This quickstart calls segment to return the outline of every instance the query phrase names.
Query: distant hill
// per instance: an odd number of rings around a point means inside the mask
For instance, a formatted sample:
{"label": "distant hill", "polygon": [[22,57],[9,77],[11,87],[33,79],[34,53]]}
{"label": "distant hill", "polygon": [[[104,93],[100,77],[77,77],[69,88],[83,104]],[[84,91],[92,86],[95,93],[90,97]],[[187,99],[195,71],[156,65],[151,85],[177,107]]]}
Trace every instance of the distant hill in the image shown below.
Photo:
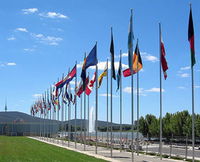
{"label": "distant hill", "polygon": [[[25,113],[14,111],[9,111],[7,112],[0,112],[0,123],[11,122],[40,122],[41,120],[40,118],[36,117],[34,117]],[[81,125],[81,121],[83,126],[85,123],[85,119],[76,119],[76,123],[79,128]],[[98,127],[105,127],[107,126],[107,122],[105,121],[98,121]],[[75,126],[75,119],[71,119],[73,120],[70,120],[70,124],[73,126]],[[120,126],[120,124],[114,123],[111,125],[116,126]],[[123,126],[131,126],[128,124],[123,124]],[[68,124],[68,121],[64,121],[64,124]],[[45,121],[49,121],[50,120],[45,119]],[[110,122],[108,123],[109,125],[110,127]],[[87,120],[86,120],[87,123],[89,121]],[[58,122],[61,124],[61,121]]]}

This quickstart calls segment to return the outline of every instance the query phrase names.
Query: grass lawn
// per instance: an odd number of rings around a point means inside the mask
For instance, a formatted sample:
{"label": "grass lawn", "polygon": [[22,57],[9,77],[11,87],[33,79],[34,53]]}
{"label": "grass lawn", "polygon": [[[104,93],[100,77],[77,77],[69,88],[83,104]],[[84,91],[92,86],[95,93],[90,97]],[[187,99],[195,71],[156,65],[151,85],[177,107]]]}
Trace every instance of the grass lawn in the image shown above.
{"label": "grass lawn", "polygon": [[104,162],[104,160],[94,158],[83,154],[68,150],[41,142],[25,137],[14,137],[0,136],[0,162]]}

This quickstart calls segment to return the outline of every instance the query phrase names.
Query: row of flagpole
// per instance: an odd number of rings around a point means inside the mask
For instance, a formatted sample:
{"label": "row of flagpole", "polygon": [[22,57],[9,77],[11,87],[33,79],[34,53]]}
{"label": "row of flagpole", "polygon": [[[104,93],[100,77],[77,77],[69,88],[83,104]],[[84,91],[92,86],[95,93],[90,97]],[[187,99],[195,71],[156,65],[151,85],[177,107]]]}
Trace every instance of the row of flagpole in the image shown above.
{"label": "row of flagpole", "polygon": [[[58,101],[57,110],[57,119],[59,122],[59,115],[60,105],[58,92],[59,88],[63,89],[65,84],[70,87],[70,82],[75,76],[75,94],[74,98],[75,110],[75,149],[77,146],[76,144],[77,140],[77,127],[76,123],[77,117],[77,96],[81,97],[80,98],[81,105],[80,108],[80,117],[82,120],[82,103],[83,100],[84,115],[84,127],[81,123],[81,140],[82,138],[82,127],[84,131],[84,150],[86,150],[86,94],[85,92],[82,99],[82,95],[77,92],[82,87],[82,92],[86,91],[88,84],[91,84],[91,80],[85,81],[87,80],[86,73],[86,69],[91,66],[96,66],[95,71],[95,76],[94,83],[96,80],[95,89],[95,115],[96,119],[95,126],[95,153],[97,153],[98,139],[98,89],[100,85],[97,80],[98,72],[97,47],[97,42],[87,57],[85,56],[81,74],[82,82],[81,87],[77,87],[77,61],[75,67],[75,74],[71,75],[73,71],[69,72],[65,78],[64,74],[61,80],[58,79],[58,81],[55,85],[54,93],[54,97],[50,97],[52,98],[56,97],[57,101],[51,101],[54,108],[53,115],[50,110],[50,120],[55,118],[55,105]],[[139,145],[139,94],[139,71],[142,67],[142,62],[137,41],[136,48],[133,56],[133,46],[132,13],[132,8],[131,13],[129,28],[128,39],[128,60],[129,68],[123,71],[123,74],[125,77],[130,76],[131,84],[131,122],[132,126],[131,137],[131,143],[132,161],[134,161],[134,147],[133,143],[134,135],[134,84],[133,75],[137,73],[137,110],[137,141],[136,146],[137,156],[139,153],[138,149]],[[190,43],[191,55],[191,78],[192,100],[192,138],[193,162],[194,160],[194,146],[195,142],[194,125],[195,121],[194,116],[194,76],[193,67],[195,63],[194,40],[194,34],[191,4],[190,6],[190,11],[188,33],[188,39]],[[161,31],[161,25],[159,22],[159,54],[160,62],[159,66],[160,88],[160,143],[159,145],[160,159],[162,159],[162,111],[163,107],[162,100],[162,72],[163,70],[165,80],[167,76],[166,72],[168,68],[167,63],[165,57],[165,53],[164,44],[162,40]],[[111,59],[110,84],[110,152],[111,158],[113,155],[113,132],[112,128],[113,118],[113,108],[112,93],[113,87],[112,80],[116,78],[115,74],[114,61],[114,49],[113,30],[111,27],[110,61]],[[122,111],[122,81],[121,74],[122,70],[121,63],[121,49],[120,52],[120,57],[118,73],[118,89],[120,89],[120,151],[122,151]],[[108,68],[108,61],[107,59],[106,68],[106,75],[104,74],[101,79],[105,76],[107,76],[106,84],[107,92],[106,108],[107,114],[107,147],[109,147],[109,127],[108,123],[109,117],[109,103],[108,105],[109,98],[108,89],[109,85]],[[71,103],[69,100],[68,107],[68,147],[70,144],[70,140],[71,126],[70,122],[71,118]],[[63,117],[64,109],[64,104],[62,99],[61,104],[61,121],[64,122],[64,115]],[[89,121],[89,95],[88,96],[88,119]],[[65,95],[63,90],[60,93],[62,92],[62,96]],[[50,92],[52,96],[52,91],[50,87]],[[91,93],[92,89],[88,89],[91,91],[87,93]],[[44,120],[46,115],[44,114]],[[46,92],[45,94],[45,99],[46,97]],[[47,96],[49,96],[48,92]],[[67,92],[67,86],[66,89]],[[41,118],[41,112],[40,115]]]}

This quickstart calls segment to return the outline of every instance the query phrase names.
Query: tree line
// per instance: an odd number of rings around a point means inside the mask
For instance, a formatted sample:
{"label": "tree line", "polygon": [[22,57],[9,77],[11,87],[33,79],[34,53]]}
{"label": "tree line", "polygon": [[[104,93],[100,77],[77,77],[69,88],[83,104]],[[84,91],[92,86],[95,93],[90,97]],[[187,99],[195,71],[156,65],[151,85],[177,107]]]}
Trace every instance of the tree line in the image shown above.
{"label": "tree line", "polygon": [[[189,112],[185,110],[185,111],[173,113],[166,113],[166,115],[162,118],[163,136],[163,137],[168,139],[172,137],[177,136],[181,137],[186,136],[191,137],[192,135],[192,116]],[[149,138],[154,137],[159,137],[160,121],[160,119],[155,116],[151,114],[147,114],[145,117],[141,117],[139,120],[139,130],[144,136],[148,136]],[[195,114],[195,135],[196,137],[200,137],[200,114]]]}

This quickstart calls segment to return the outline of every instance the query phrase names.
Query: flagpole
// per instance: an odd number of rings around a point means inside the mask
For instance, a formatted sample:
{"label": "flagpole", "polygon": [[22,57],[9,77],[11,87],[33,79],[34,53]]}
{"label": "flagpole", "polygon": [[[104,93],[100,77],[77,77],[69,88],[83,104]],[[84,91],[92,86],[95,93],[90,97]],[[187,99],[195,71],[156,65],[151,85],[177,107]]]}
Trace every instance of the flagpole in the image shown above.
{"label": "flagpole", "polygon": [[[122,152],[122,77],[120,76],[120,152]],[[122,52],[120,49],[120,63],[119,67],[121,67],[121,58]],[[120,70],[120,74],[121,76],[121,68]]]}
{"label": "flagpole", "polygon": [[[137,151],[137,155],[139,155],[139,75],[138,66],[139,54],[137,50],[138,59],[137,57],[137,149],[136,147]],[[137,40],[137,46],[138,44],[138,38]]]}
{"label": "flagpole", "polygon": [[[76,122],[77,118],[77,102],[76,98],[75,99],[75,148],[77,148],[77,120]],[[75,85],[75,96],[74,97],[76,97],[76,93],[77,81],[77,61],[76,61],[75,65],[76,63],[75,67],[76,65],[76,72]]]}
{"label": "flagpole", "polygon": [[71,121],[70,123],[71,117],[71,104],[69,100],[68,103],[69,101],[68,106],[68,147],[70,147],[70,141],[71,127]]}
{"label": "flagpole", "polygon": [[131,139],[131,148],[132,158],[132,162],[134,161],[134,156],[133,147],[133,143],[134,129],[134,100],[133,96],[134,98],[133,91],[133,85],[134,87],[133,82],[133,74],[131,74],[131,122],[132,126]]}
{"label": "flagpole", "polygon": [[[89,137],[89,105],[90,107],[89,100],[89,94],[88,97],[88,123],[87,121],[88,128],[87,132],[88,130],[88,139]],[[89,73],[88,71],[88,75],[89,77]],[[89,147],[89,142],[88,145]]]}
{"label": "flagpole", "polygon": [[84,90],[84,152],[86,149],[86,145],[85,147],[86,143],[86,95]]}
{"label": "flagpole", "polygon": [[[96,143],[95,152],[97,155],[97,142],[98,138],[97,140],[98,130],[98,82],[96,78],[96,112],[95,110],[96,116],[96,125],[95,123],[96,130],[95,128],[96,132]],[[96,76],[98,76],[98,66],[96,63]],[[97,46],[97,41],[96,43],[96,48]]]}
{"label": "flagpole", "polygon": [[[110,80],[111,78],[110,83],[110,101],[111,99],[110,104],[110,121],[111,119],[110,126],[110,144],[111,142],[110,146],[111,150],[110,148],[111,153],[110,151],[111,155],[111,159],[113,155],[112,156],[113,152],[112,139],[112,78],[113,70],[111,66],[111,73],[109,74],[111,74],[110,78],[111,76]],[[112,32],[112,26],[111,28],[111,34]],[[112,61],[112,55],[111,57],[111,63]]]}
{"label": "flagpole", "polygon": [[80,112],[81,124],[81,135],[80,133],[81,137],[80,135],[81,141],[81,145],[82,143],[82,94],[80,95],[81,99],[81,103],[80,101],[81,105],[80,108]]}
{"label": "flagpole", "polygon": [[162,83],[161,68],[161,45],[160,47],[161,39],[161,25],[159,22],[159,53],[160,57],[159,55],[160,59],[159,69],[160,71],[160,147],[159,145],[160,151],[160,158],[162,161]]}
{"label": "flagpole", "polygon": [[193,66],[191,67],[192,81],[192,161],[194,162],[195,158],[194,160],[195,153],[194,153],[195,139],[195,130],[194,126],[195,122],[195,119],[194,114],[195,116],[194,111],[194,77],[193,70]]}
{"label": "flagpole", "polygon": [[52,138],[53,129],[52,128],[52,123],[53,125],[52,120],[53,122],[52,117],[52,108],[51,104],[52,106],[51,99],[52,90],[50,85],[50,91],[49,89],[50,93],[49,91],[50,103],[50,109],[51,107],[50,112],[50,120],[51,124],[50,125],[51,129],[50,134],[50,138],[51,140],[49,141],[52,141],[51,137]]}
{"label": "flagpole", "polygon": [[[63,117],[64,113],[64,107],[63,98],[61,101],[61,107],[62,111],[61,109],[61,114],[62,128],[62,132],[61,137],[63,134],[63,127],[64,129],[63,124],[64,119],[63,121],[64,115]],[[64,89],[64,86],[61,90],[62,90],[62,92],[61,96],[63,96],[64,91],[63,93]],[[64,79],[64,72],[63,75],[62,79]],[[63,144],[63,139],[62,141],[62,146]]]}
{"label": "flagpole", "polygon": [[107,61],[107,86],[106,84],[107,88],[107,98],[106,96],[107,100],[106,102],[107,108],[107,149],[109,146],[109,132],[108,134],[109,129],[108,118],[109,120],[109,116],[108,112],[109,114],[108,105],[108,58]]}

